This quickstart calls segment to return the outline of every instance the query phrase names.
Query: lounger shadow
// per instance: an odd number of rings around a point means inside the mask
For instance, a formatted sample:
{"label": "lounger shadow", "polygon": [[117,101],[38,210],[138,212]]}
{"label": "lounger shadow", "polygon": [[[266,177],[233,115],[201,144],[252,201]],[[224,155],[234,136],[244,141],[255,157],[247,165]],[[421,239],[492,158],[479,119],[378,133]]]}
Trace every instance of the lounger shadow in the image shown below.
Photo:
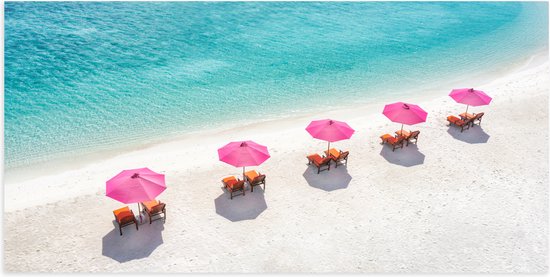
{"label": "lounger shadow", "polygon": [[[399,151],[392,152],[392,149],[388,147],[382,147],[380,155],[390,163],[406,167],[409,167],[418,165],[423,164],[425,159],[425,155],[418,150],[418,146],[410,143],[408,147],[404,147]],[[457,131],[460,133],[460,130]]]}
{"label": "lounger shadow", "polygon": [[233,222],[245,220],[252,220],[258,217],[261,213],[267,209],[267,205],[265,200],[262,186],[258,186],[254,189],[254,193],[247,193],[245,196],[231,199],[224,193],[222,194],[214,200],[215,204],[216,213],[223,217]]}
{"label": "lounger shadow", "polygon": [[335,168],[325,174],[317,174],[317,168],[313,167],[309,167],[304,171],[303,176],[311,187],[321,189],[327,191],[332,191],[347,188],[352,178],[349,174],[345,166],[340,166],[342,167]]}
{"label": "lounger shadow", "polygon": [[128,228],[128,230],[124,230],[124,235],[120,236],[117,223],[113,220],[115,228],[102,238],[102,255],[108,257],[121,263],[127,262],[132,260],[145,258],[150,256],[155,249],[163,243],[162,232],[164,229],[164,224],[140,225],[139,232],[134,228]]}
{"label": "lounger shadow", "polygon": [[472,144],[483,143],[487,143],[490,137],[483,129],[480,125],[475,125],[472,127],[467,131],[461,133],[459,128],[453,128],[453,126],[449,127],[448,131],[447,132],[455,139],[468,143]]}

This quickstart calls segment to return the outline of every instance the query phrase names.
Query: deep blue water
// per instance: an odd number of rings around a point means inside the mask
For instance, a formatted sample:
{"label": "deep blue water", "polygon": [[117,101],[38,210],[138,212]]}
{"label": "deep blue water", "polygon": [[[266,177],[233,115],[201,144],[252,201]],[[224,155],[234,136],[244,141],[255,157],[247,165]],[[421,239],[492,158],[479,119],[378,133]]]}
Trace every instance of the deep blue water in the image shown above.
{"label": "deep blue water", "polygon": [[54,158],[155,141],[161,137],[175,136],[202,129],[290,115],[305,110],[317,110],[335,103],[366,102],[382,95],[406,93],[407,88],[418,87],[447,78],[480,72],[490,67],[501,66],[548,46],[548,8],[545,2],[158,2],[6,2],[5,7],[5,154],[7,167],[21,166]]}

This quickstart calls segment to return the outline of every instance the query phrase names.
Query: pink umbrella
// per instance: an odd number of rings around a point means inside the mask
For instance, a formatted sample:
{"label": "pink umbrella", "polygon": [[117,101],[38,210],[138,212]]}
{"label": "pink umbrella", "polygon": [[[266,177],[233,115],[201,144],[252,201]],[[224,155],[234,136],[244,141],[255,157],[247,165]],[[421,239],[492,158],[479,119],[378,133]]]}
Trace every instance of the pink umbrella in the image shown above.
{"label": "pink umbrella", "polygon": [[166,189],[165,180],[165,175],[157,173],[147,168],[139,168],[137,169],[124,170],[106,182],[106,195],[109,197],[126,204],[153,200],[162,192]]}
{"label": "pink umbrella", "polygon": [[470,104],[471,105],[474,106],[488,105],[491,101],[493,99],[482,91],[478,90],[474,90],[473,88],[463,88],[461,89],[453,89],[449,95],[452,98],[458,103],[467,104],[466,114]]}
{"label": "pink umbrella", "polygon": [[[165,175],[157,173],[147,168],[139,168],[137,169],[124,170],[106,182],[106,195],[109,197],[126,204],[134,203],[138,202],[138,209],[139,211],[140,202],[149,201],[154,199],[162,192],[166,189],[165,180]],[[139,215],[141,220],[141,212]]]}
{"label": "pink umbrella", "polygon": [[243,167],[243,177],[244,179],[245,166],[255,166],[259,165],[269,158],[270,156],[268,152],[267,147],[256,143],[252,141],[248,140],[249,141],[243,141],[231,142],[224,146],[218,149],[219,160],[234,166],[237,167]]}
{"label": "pink umbrella", "polygon": [[324,120],[317,120],[313,121],[306,127],[306,131],[307,131],[315,138],[323,140],[328,141],[328,150],[330,150],[330,142],[341,141],[339,140],[349,139],[353,135],[354,131],[347,123],[335,120],[326,119]]}
{"label": "pink umbrella", "polygon": [[390,104],[384,106],[383,114],[387,117],[393,122],[402,123],[401,132],[403,129],[403,124],[412,125],[426,121],[427,116],[427,112],[417,105],[401,102],[398,102]]}

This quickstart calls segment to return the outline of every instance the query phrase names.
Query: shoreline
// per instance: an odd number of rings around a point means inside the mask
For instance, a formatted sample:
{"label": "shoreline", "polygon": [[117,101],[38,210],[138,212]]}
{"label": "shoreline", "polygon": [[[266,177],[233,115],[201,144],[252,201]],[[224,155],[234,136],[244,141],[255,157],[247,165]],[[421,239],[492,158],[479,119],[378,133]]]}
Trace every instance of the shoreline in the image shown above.
{"label": "shoreline", "polygon": [[[292,151],[301,151],[305,154],[317,148],[324,149],[325,142],[311,138],[304,129],[311,120],[322,118],[333,118],[348,122],[356,131],[353,140],[337,142],[340,148],[351,144],[355,140],[359,140],[366,134],[368,138],[362,139],[364,143],[378,143],[378,129],[380,125],[392,128],[398,125],[388,120],[380,113],[385,102],[377,102],[352,108],[336,109],[321,113],[314,113],[277,120],[258,122],[230,129],[208,131],[182,139],[172,140],[135,149],[105,156],[98,152],[96,161],[82,159],[80,164],[76,161],[54,165],[50,163],[41,168],[26,168],[15,176],[13,171],[4,175],[4,191],[5,211],[11,211],[90,194],[103,195],[105,181],[124,169],[142,167],[146,166],[155,171],[169,175],[182,173],[183,168],[187,174],[194,174],[194,170],[202,170],[206,168],[225,168],[228,174],[239,174],[239,169],[218,161],[216,149],[231,141],[245,139],[250,139],[267,146],[273,158],[280,151],[288,151],[288,149],[279,149],[272,141],[288,132],[308,142],[304,147]],[[428,95],[419,95],[402,100],[420,104],[429,113],[427,122],[411,127],[420,129],[437,128],[441,126],[433,126],[433,121],[441,121],[436,112],[442,105],[451,107],[448,112],[457,114],[465,107],[451,100],[447,95],[447,91],[443,92],[439,90],[438,96]],[[499,99],[500,91],[490,89],[513,79],[519,80],[522,76],[539,73],[548,68],[548,59],[531,67],[537,55],[526,64],[507,75],[487,82],[487,85],[479,87],[495,99]],[[484,110],[491,110],[493,106],[489,105]],[[187,161],[185,157],[193,159]]]}
{"label": "shoreline", "polygon": [[[122,155],[144,151],[165,144],[182,144],[195,141],[201,137],[208,137],[231,133],[238,133],[240,129],[248,129],[261,124],[288,125],[284,123],[306,118],[319,117],[332,113],[338,114],[344,111],[353,110],[361,113],[366,110],[372,113],[377,113],[376,107],[382,110],[384,104],[399,101],[407,101],[420,104],[423,102],[430,101],[448,91],[442,91],[440,87],[456,88],[467,79],[470,78],[468,83],[480,88],[490,85],[509,76],[541,65],[544,61],[544,57],[548,57],[548,49],[539,49],[528,56],[514,61],[508,61],[513,64],[512,68],[485,70],[481,75],[469,76],[460,76],[453,80],[447,80],[421,88],[407,90],[407,94],[386,96],[377,96],[372,103],[364,103],[342,104],[328,111],[323,111],[319,108],[303,111],[289,117],[275,118],[271,117],[240,125],[234,122],[231,127],[220,127],[196,131],[183,134],[157,138],[154,142],[145,143],[139,142],[131,143],[127,146],[123,146],[106,149],[101,149],[88,153],[55,158],[45,161],[22,166],[7,168],[4,161],[4,184],[23,182],[45,176],[57,174],[67,171],[77,170],[106,160],[110,160]],[[423,91],[418,94],[414,92]]]}

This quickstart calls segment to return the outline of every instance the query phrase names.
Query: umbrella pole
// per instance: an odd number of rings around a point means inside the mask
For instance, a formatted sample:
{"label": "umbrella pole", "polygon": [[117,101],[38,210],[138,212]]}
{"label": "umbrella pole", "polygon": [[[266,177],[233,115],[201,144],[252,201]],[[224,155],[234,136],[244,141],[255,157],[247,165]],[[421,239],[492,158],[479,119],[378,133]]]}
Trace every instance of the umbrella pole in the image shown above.
{"label": "umbrella pole", "polygon": [[245,187],[247,180],[246,182],[245,172],[245,168],[243,165],[243,182],[244,180],[243,189],[243,194],[244,196],[244,191]]}
{"label": "umbrella pole", "polygon": [[400,135],[403,136],[403,125],[402,123]]}
{"label": "umbrella pole", "polygon": [[469,105],[467,105],[467,109],[466,110],[465,115],[467,115],[467,110],[468,112]]}
{"label": "umbrella pole", "polygon": [[331,156],[330,155],[330,140],[328,143],[327,153],[327,157]]}
{"label": "umbrella pole", "polygon": [[140,219],[140,223],[143,223],[142,218],[142,213],[141,209],[140,202],[136,203],[138,204],[138,212]]}

